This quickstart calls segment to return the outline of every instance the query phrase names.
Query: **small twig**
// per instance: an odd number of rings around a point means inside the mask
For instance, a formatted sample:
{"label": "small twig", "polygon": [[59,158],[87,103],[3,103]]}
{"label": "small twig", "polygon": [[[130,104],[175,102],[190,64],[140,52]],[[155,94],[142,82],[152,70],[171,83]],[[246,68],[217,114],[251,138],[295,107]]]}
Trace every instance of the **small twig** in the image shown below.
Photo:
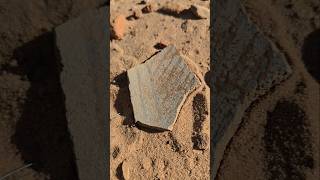
{"label": "small twig", "polygon": [[5,176],[0,177],[0,180],[3,180],[12,175],[18,172],[19,171],[20,171],[33,165],[31,164],[33,163],[30,163],[26,165],[11,171],[4,175]]}

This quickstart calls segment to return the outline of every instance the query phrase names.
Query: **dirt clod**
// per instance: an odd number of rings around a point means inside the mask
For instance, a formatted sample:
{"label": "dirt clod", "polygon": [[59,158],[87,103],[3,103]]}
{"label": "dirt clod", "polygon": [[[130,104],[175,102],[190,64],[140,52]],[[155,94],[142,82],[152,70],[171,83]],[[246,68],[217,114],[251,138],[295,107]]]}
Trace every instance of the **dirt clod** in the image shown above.
{"label": "dirt clod", "polygon": [[154,11],[155,9],[155,5],[151,3],[149,3],[149,4],[145,6],[142,10],[143,13],[150,13]]}
{"label": "dirt clod", "polygon": [[140,9],[135,9],[133,13],[133,17],[136,19],[138,19],[142,17],[142,13]]}
{"label": "dirt clod", "polygon": [[116,17],[113,22],[112,27],[112,38],[117,39],[123,39],[123,38],[125,34],[127,24],[126,19],[124,15],[120,15]]}
{"label": "dirt clod", "polygon": [[203,133],[198,133],[200,134],[197,134],[192,138],[194,143],[194,149],[201,150],[206,150],[208,147],[208,143],[209,139],[208,135]]}
{"label": "dirt clod", "polygon": [[114,149],[114,152],[113,150],[112,156],[114,159],[117,158],[118,154],[119,156],[120,150],[118,146],[117,145]]}

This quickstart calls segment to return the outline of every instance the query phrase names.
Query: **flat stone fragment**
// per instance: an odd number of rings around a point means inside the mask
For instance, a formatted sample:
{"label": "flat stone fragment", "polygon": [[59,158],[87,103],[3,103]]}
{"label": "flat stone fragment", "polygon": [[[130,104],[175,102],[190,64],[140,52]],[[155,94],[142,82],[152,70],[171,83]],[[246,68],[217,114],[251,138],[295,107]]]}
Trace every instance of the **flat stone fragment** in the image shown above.
{"label": "flat stone fragment", "polygon": [[108,102],[106,96],[108,94],[106,84],[107,80],[108,46],[109,42],[108,39],[108,8],[102,8],[98,10],[93,10],[61,25],[55,29],[56,35],[56,42],[62,64],[61,83],[65,96],[66,110],[66,114],[68,122],[68,126],[73,140],[77,167],[80,180],[102,179],[106,179],[108,150],[106,146],[108,141],[106,137],[107,131],[107,118],[106,109]]}
{"label": "flat stone fragment", "polygon": [[147,126],[165,130],[172,130],[178,114],[185,99],[188,94],[199,85],[199,81],[194,73],[189,68],[182,57],[173,45],[170,45],[164,49],[143,64],[138,65],[128,71],[129,85],[135,120]]}
{"label": "flat stone fragment", "polygon": [[285,57],[275,46],[272,42],[268,40],[248,18],[246,13],[239,0],[217,1],[215,9],[224,9],[216,12],[216,20],[212,19],[216,28],[213,39],[213,50],[211,53],[213,56],[213,69],[211,81],[212,91],[211,131],[212,135],[211,139],[212,151],[211,157],[213,161],[213,167],[212,180],[215,177],[224,153],[225,148],[237,129],[247,108],[260,96],[265,94],[274,86],[287,78],[291,73],[291,69],[287,62]]}

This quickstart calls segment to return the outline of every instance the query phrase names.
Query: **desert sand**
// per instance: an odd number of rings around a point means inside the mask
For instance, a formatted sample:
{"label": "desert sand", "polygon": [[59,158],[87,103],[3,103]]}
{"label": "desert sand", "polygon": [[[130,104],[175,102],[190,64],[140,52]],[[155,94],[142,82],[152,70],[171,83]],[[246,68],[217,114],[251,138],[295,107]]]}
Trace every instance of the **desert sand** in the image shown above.
{"label": "desert sand", "polygon": [[[110,108],[111,115],[110,124],[111,156],[110,169],[111,179],[179,179],[183,177],[189,179],[209,179],[209,143],[207,138],[205,150],[198,150],[193,146],[196,142],[194,135],[199,132],[208,137],[210,136],[209,131],[209,87],[205,84],[204,76],[209,70],[210,50],[209,17],[205,19],[198,19],[189,9],[192,4],[197,4],[209,10],[209,1],[182,1],[167,2],[163,1],[152,1],[150,12],[145,13],[141,10],[150,4],[145,4],[140,1],[111,1],[110,7],[111,23],[112,25],[119,16],[129,17],[125,21],[127,28],[122,39],[113,39],[110,43],[110,80],[111,84],[110,91]],[[186,58],[190,68],[201,80],[201,85],[188,96],[171,131],[156,132],[151,129],[138,126],[134,123],[134,118],[130,101],[126,71],[131,68],[147,60],[153,55],[160,50],[161,46],[172,44]],[[139,10],[140,17],[131,17]]]}

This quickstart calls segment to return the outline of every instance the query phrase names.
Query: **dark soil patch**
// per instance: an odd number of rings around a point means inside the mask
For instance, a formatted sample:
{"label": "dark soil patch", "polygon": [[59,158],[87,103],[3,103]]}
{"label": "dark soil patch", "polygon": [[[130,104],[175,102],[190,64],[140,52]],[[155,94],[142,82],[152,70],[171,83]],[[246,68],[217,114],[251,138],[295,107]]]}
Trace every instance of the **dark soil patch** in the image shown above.
{"label": "dark soil patch", "polygon": [[196,94],[196,95],[193,100],[193,114],[194,122],[193,126],[194,132],[199,133],[201,132],[203,126],[203,122],[206,120],[206,116],[208,113],[207,109],[206,100],[204,96],[205,95],[200,94]]}
{"label": "dark soil patch", "polygon": [[208,146],[207,145],[208,137],[204,134],[202,132],[203,127],[203,123],[206,119],[206,115],[208,115],[208,111],[205,97],[204,95],[197,93],[193,100],[193,119],[194,117],[193,130],[192,140],[195,149],[205,149],[204,147]]}
{"label": "dark soil patch", "polygon": [[277,104],[275,108],[272,112],[268,112],[267,117],[267,123],[265,128],[264,139],[266,151],[265,159],[266,157],[268,179],[273,180],[281,179],[300,180],[306,179],[305,172],[306,168],[312,169],[314,166],[314,162],[312,154],[312,149],[310,139],[310,134],[306,122],[306,113],[296,103],[285,100],[280,100]]}

